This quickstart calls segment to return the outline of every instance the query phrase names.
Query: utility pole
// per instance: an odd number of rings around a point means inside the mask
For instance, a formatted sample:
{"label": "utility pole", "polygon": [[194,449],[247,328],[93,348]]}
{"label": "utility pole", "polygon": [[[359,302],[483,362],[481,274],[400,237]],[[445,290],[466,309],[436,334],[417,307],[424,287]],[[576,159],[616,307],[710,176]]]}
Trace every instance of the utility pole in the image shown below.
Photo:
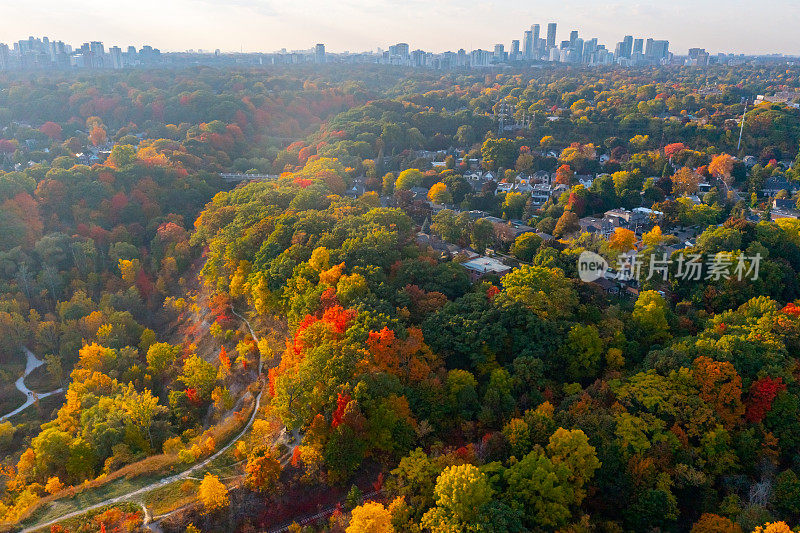
{"label": "utility pole", "polygon": [[499,115],[498,136],[502,135],[502,133],[504,129],[504,120],[506,115],[505,112],[505,100],[503,100],[501,104],[501,107]]}
{"label": "utility pole", "polygon": [[743,100],[744,108],[741,121],[740,134],[738,143],[737,148],[737,154],[740,152],[744,126],[745,121],[745,117],[747,110],[747,102],[746,98],[744,99]]}

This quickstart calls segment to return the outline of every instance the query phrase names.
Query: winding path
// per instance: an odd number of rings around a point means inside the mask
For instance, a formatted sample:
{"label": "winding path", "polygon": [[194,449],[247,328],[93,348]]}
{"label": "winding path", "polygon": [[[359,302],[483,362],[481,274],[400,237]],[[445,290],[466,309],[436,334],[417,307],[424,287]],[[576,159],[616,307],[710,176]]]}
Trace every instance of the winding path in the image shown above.
{"label": "winding path", "polygon": [[15,384],[16,388],[26,396],[26,402],[15,410],[0,417],[0,422],[19,413],[40,399],[63,392],[63,387],[50,392],[38,394],[28,388],[24,382],[25,378],[37,368],[43,365],[45,362],[37,358],[27,347],[23,346],[22,349],[26,356],[26,366],[24,374],[16,380]]}
{"label": "winding path", "polygon": [[[186,470],[168,477],[159,480],[134,491],[112,498],[105,500],[93,505],[85,507],[80,510],[65,514],[53,520],[43,523],[36,524],[21,531],[20,533],[31,533],[51,526],[68,519],[76,517],[100,508],[132,500],[141,495],[156,489],[187,478],[197,471],[205,467],[222,455],[244,436],[253,424],[259,410],[262,392],[260,390],[255,401],[253,412],[242,430],[223,447],[203,461],[192,466]],[[243,317],[234,311],[235,314],[245,322],[253,338],[257,339],[249,322]],[[259,378],[262,370],[262,361],[259,360]],[[143,526],[149,526],[146,521]]]}

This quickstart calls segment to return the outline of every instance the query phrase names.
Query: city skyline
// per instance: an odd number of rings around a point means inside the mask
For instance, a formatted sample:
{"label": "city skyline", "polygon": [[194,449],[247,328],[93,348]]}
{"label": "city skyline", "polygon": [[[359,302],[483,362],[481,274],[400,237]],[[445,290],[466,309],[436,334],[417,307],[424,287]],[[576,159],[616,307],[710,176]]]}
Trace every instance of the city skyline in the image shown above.
{"label": "city skyline", "polygon": [[[541,2],[525,3],[515,0],[501,3],[477,0],[445,0],[434,5],[414,0],[402,3],[395,0],[383,0],[360,6],[351,0],[330,4],[315,0],[290,5],[269,0],[235,0],[222,5],[207,1],[178,0],[168,3],[144,0],[133,5],[116,2],[89,3],[83,0],[64,2],[44,0],[32,4],[5,5],[4,25],[0,30],[0,42],[10,43],[29,35],[52,35],[77,47],[88,38],[120,46],[149,44],[166,52],[179,52],[191,49],[255,52],[307,49],[316,42],[325,42],[330,52],[361,52],[384,48],[395,42],[408,42],[412,47],[437,52],[491,48],[496,43],[503,43],[510,50],[512,40],[523,40],[523,31],[538,23],[545,38],[548,21],[558,23],[557,42],[567,39],[571,30],[596,37],[610,48],[627,34],[669,40],[674,53],[684,55],[690,48],[701,47],[712,53],[781,54],[799,55],[800,49],[792,31],[776,31],[775,16],[780,13],[781,27],[790,28],[800,26],[800,6],[785,0],[773,0],[770,11],[741,1],[728,2],[675,0],[668,6],[644,3],[609,3],[600,5],[586,0],[574,0],[555,6]],[[485,12],[496,12],[497,17],[484,17]]]}

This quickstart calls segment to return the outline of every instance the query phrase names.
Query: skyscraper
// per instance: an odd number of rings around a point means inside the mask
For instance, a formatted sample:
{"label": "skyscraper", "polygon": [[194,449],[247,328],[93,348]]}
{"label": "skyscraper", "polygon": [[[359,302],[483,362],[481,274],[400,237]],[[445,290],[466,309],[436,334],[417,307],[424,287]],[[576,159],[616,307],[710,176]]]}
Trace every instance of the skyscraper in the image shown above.
{"label": "skyscraper", "polygon": [[117,69],[123,69],[123,63],[122,52],[121,48],[117,46],[112,46],[109,50],[111,60],[111,64],[112,68]]}
{"label": "skyscraper", "polygon": [[669,41],[663,40],[653,40],[652,38],[648,38],[646,42],[645,55],[646,59],[653,61],[659,61],[668,58],[669,54]]}
{"label": "skyscraper", "polygon": [[578,38],[578,36],[579,32],[577,30],[573,30],[570,34],[570,42],[573,46]]}
{"label": "skyscraper", "polygon": [[540,24],[535,24],[531,26],[532,36],[532,59],[539,59],[540,54],[539,51],[540,29]]}
{"label": "skyscraper", "polygon": [[622,53],[623,57],[630,59],[633,48],[633,37],[629,35],[624,37],[623,42],[623,49]]}
{"label": "skyscraper", "polygon": [[493,62],[498,63],[505,62],[506,56],[505,49],[503,44],[496,44],[494,47],[493,58]]}
{"label": "skyscraper", "polygon": [[633,54],[642,54],[644,50],[643,47],[644,40],[640,38],[634,40],[633,49]]}
{"label": "skyscraper", "polygon": [[525,60],[530,60],[533,56],[533,48],[534,44],[532,31],[528,30],[524,32],[523,51],[523,56]]}
{"label": "skyscraper", "polygon": [[326,62],[326,55],[325,46],[322,42],[315,45],[315,63],[321,64]]}
{"label": "skyscraper", "polygon": [[7,70],[10,68],[9,61],[9,49],[8,45],[4,43],[0,43],[0,70]]}
{"label": "skyscraper", "polygon": [[[399,44],[395,45],[396,54],[400,56],[405,58],[409,57],[409,45],[406,43],[397,43]],[[390,49],[391,51],[391,46]]]}
{"label": "skyscraper", "polygon": [[547,31],[547,48],[554,48],[556,45],[556,41],[557,23],[549,23]]}
{"label": "skyscraper", "polygon": [[512,40],[511,45],[511,53],[510,51],[511,56],[510,59],[513,60],[517,60],[520,50],[520,41],[518,40]]}

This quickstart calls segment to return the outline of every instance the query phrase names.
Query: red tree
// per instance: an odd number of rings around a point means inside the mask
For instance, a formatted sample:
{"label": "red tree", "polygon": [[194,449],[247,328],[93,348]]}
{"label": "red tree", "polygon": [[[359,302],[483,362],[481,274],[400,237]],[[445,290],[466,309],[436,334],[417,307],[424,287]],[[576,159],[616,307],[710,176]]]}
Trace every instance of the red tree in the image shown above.
{"label": "red tree", "polygon": [[772,404],[776,396],[782,391],[786,389],[786,385],[783,383],[782,378],[775,378],[765,377],[754,381],[750,388],[750,399],[747,406],[746,415],[747,420],[754,423],[761,422],[772,408]]}

